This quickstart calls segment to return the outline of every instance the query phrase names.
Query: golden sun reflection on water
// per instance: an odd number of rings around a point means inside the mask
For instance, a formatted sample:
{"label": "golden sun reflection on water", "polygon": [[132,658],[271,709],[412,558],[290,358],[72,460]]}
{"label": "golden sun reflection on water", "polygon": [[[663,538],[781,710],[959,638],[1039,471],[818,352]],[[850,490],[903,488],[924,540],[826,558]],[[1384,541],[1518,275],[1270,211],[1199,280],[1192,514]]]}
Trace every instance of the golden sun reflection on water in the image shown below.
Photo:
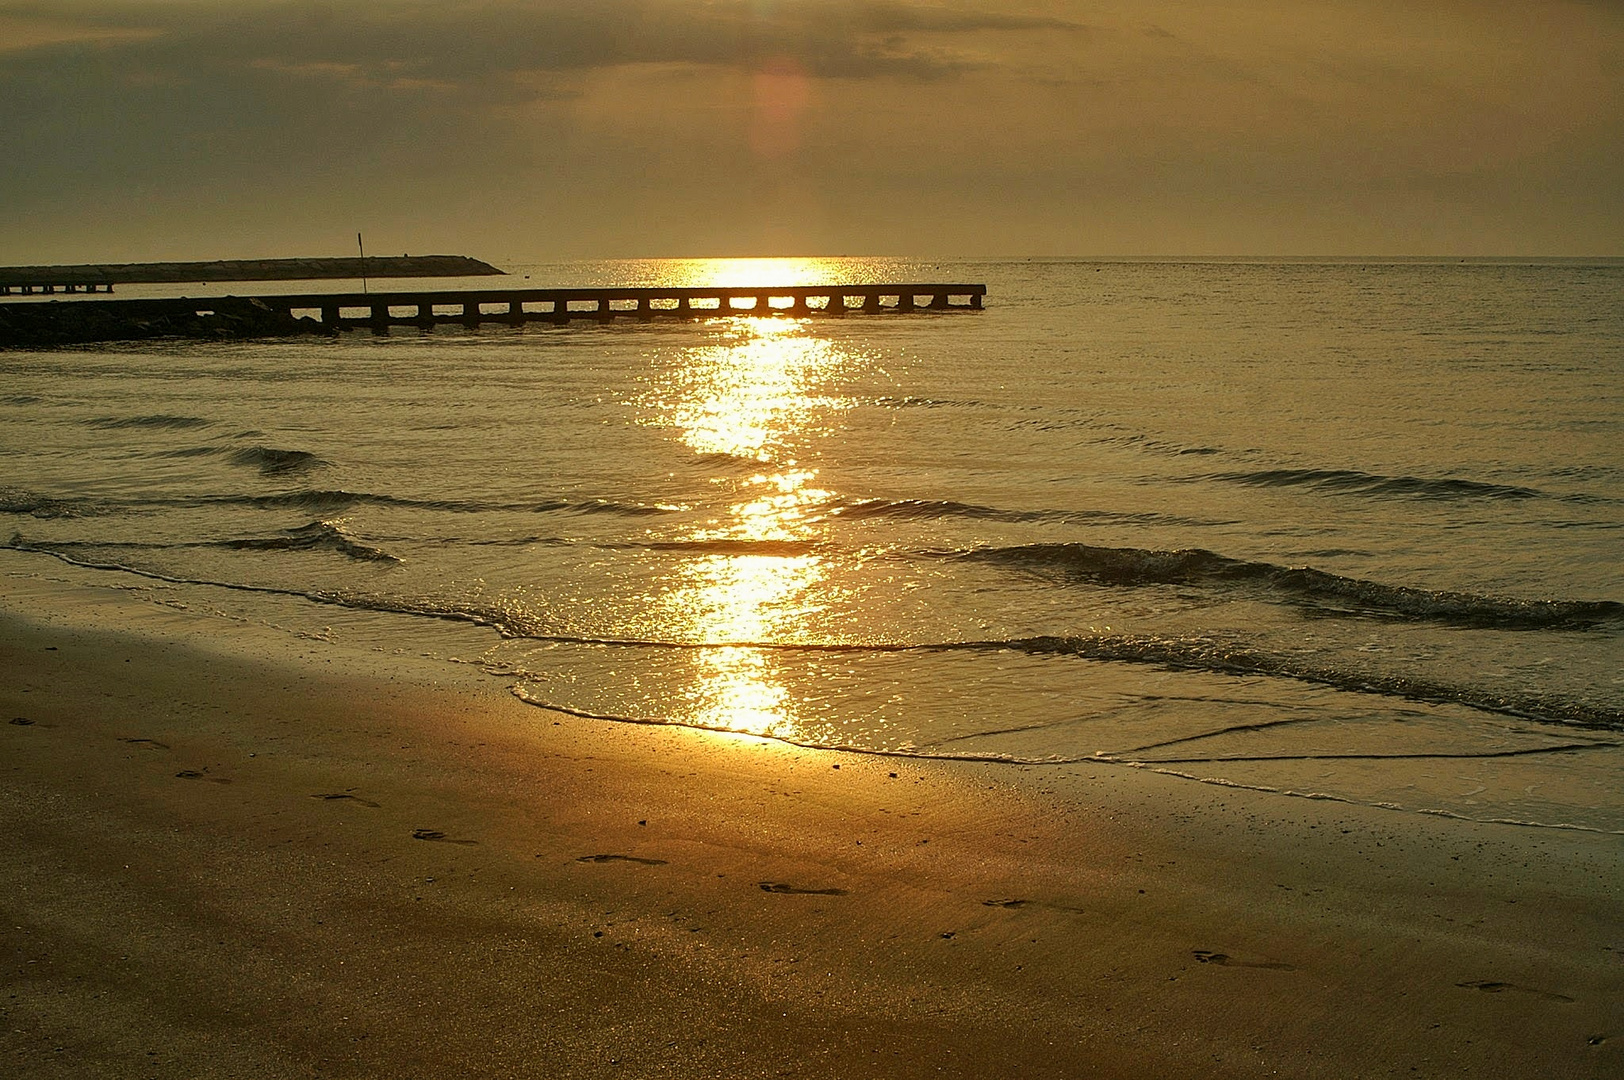
{"label": "golden sun reflection on water", "polygon": [[808,336],[805,322],[778,318],[739,318],[729,325],[737,338],[693,351],[667,386],[654,423],[667,427],[695,453],[761,463],[759,471],[741,478],[732,466],[714,482],[735,485],[738,497],[725,514],[692,531],[686,539],[719,546],[686,562],[658,605],[660,622],[685,638],[718,646],[694,651],[693,678],[681,720],[703,727],[793,739],[799,731],[797,700],[781,676],[775,653],[752,644],[802,640],[806,621],[830,600],[830,566],[814,546],[818,536],[813,511],[831,496],[816,486],[816,470],[795,463],[796,447],[830,423],[843,404],[825,394],[827,382],[846,357],[830,342]]}
{"label": "golden sun reflection on water", "polygon": [[665,266],[666,284],[683,287],[776,287],[850,283],[855,267],[847,260],[828,258],[780,258],[685,259]]}

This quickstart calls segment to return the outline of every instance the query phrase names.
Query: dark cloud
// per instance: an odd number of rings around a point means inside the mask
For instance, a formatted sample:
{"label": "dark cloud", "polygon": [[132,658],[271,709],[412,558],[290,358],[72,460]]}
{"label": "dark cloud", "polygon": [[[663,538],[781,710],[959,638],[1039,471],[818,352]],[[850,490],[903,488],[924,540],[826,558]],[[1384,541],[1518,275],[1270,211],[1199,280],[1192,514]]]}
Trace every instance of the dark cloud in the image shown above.
{"label": "dark cloud", "polygon": [[0,0],[0,230],[15,262],[318,253],[359,227],[403,238],[396,246],[582,254],[710,253],[787,245],[793,251],[1331,251],[1339,234],[1358,250],[1412,250],[1418,222],[1462,251],[1561,250],[1592,236],[1603,248],[1624,245],[1624,179],[1617,154],[1624,95],[1616,75],[1624,45],[1617,5],[1556,6],[1536,20],[1512,3],[1452,3],[1424,12],[1380,0],[1193,5],[1177,0],[1134,0],[1112,13],[1085,0],[338,0]]}
{"label": "dark cloud", "polygon": [[[49,41],[36,48],[0,54],[0,70],[87,60],[92,53],[103,60],[191,74],[249,67],[286,73],[345,77],[380,86],[484,87],[527,72],[570,72],[637,64],[682,64],[753,69],[770,59],[789,59],[814,77],[938,79],[979,65],[952,48],[953,37],[999,31],[1061,31],[1081,29],[1065,20],[872,0],[803,0],[763,5],[746,0],[698,5],[690,0],[608,0],[470,5],[385,0],[343,6],[308,2],[218,6],[195,3],[84,4],[48,9],[34,4],[0,8],[15,15],[83,29],[83,41]],[[111,29],[148,34],[120,39],[106,34]]]}

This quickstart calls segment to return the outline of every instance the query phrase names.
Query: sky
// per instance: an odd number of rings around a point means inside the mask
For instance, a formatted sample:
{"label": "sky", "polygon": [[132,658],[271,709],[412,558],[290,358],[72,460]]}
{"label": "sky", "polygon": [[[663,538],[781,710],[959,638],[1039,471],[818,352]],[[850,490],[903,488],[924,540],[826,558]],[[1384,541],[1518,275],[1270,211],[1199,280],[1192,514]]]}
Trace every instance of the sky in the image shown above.
{"label": "sky", "polygon": [[1122,0],[479,0],[0,0],[0,264],[349,254],[362,230],[370,253],[462,253],[498,261],[673,256],[1624,255],[1624,0]]}

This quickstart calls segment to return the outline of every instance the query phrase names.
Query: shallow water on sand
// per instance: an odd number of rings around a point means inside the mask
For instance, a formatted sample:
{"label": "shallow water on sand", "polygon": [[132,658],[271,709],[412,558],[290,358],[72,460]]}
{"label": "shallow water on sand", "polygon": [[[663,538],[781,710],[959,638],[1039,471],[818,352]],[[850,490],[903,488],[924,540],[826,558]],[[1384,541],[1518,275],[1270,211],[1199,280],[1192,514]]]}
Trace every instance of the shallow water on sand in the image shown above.
{"label": "shallow water on sand", "polygon": [[461,658],[487,667],[529,701],[586,715],[688,725],[854,750],[1046,763],[1134,763],[1210,780],[1481,818],[1624,830],[1624,262],[1254,262],[772,260],[541,265],[517,268],[515,284],[986,281],[984,312],[460,328],[247,344],[163,343],[0,355],[0,511],[11,546],[94,566],[161,599],[289,630]]}

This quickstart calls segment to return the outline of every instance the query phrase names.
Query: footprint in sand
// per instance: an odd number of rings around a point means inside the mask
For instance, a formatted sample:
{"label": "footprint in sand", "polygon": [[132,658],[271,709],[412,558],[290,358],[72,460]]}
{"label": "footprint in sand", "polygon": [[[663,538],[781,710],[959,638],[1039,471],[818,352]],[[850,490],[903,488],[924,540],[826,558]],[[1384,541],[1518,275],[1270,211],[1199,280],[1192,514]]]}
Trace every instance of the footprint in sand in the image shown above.
{"label": "footprint in sand", "polygon": [[1047,903],[1018,898],[1009,899],[994,899],[982,901],[984,906],[995,907],[1007,909],[1019,909],[1027,907],[1041,907],[1066,913],[1083,915],[1087,913],[1084,909],[1057,904]]}
{"label": "footprint in sand", "polygon": [[468,839],[454,839],[447,837],[445,833],[437,830],[419,828],[412,833],[414,839],[429,841],[435,841],[463,845],[475,845],[479,841]]}
{"label": "footprint in sand", "polygon": [[1272,961],[1252,961],[1240,960],[1224,953],[1198,949],[1191,952],[1199,963],[1235,967],[1239,967],[1269,970],[1294,971],[1295,967],[1287,963]]}
{"label": "footprint in sand", "polygon": [[1461,982],[1456,984],[1460,988],[1474,989],[1487,993],[1496,993],[1509,992],[1529,995],[1545,1000],[1563,1003],[1572,1003],[1575,999],[1565,995],[1543,991],[1506,982],[1482,980]]}
{"label": "footprint in sand", "polygon": [[371,808],[379,808],[380,804],[353,794],[345,793],[326,793],[324,794],[312,794],[311,798],[329,801],[338,800],[349,800]]}
{"label": "footprint in sand", "polygon": [[837,888],[811,888],[799,887],[784,883],[770,882],[762,882],[758,885],[763,891],[779,894],[803,895],[842,896],[847,895],[846,890]]}
{"label": "footprint in sand", "polygon": [[666,860],[639,857],[621,854],[596,854],[578,857],[575,861],[585,863],[598,863],[625,862],[648,866],[658,866],[667,864]]}
{"label": "footprint in sand", "polygon": [[174,775],[178,778],[187,779],[200,779],[219,784],[230,784],[231,780],[225,778],[208,776],[203,772],[195,770],[181,770]]}
{"label": "footprint in sand", "polygon": [[150,749],[165,750],[169,750],[170,746],[156,740],[147,738],[121,738],[120,741],[133,745],[143,746]]}

